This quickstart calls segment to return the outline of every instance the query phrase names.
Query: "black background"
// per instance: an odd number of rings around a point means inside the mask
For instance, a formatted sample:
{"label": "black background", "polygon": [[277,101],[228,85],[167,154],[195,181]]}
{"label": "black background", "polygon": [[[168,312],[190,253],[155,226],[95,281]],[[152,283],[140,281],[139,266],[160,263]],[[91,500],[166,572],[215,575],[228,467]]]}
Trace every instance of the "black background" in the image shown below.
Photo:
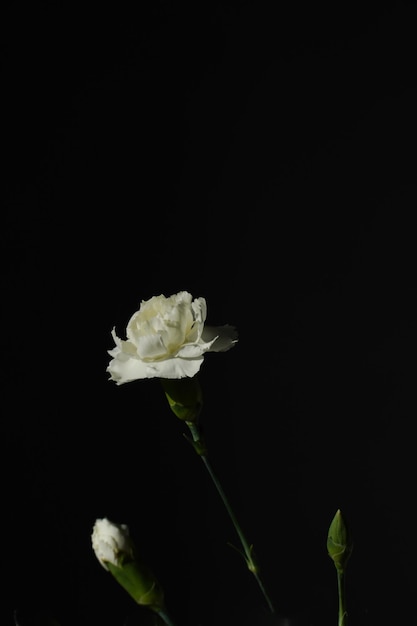
{"label": "black background", "polygon": [[414,503],[416,490],[415,399],[416,310],[416,3],[291,4],[217,1],[210,3],[155,3],[109,7],[69,3],[6,3],[1,10],[3,188],[6,200],[2,220],[2,502],[2,624],[11,625],[16,608],[24,626],[46,611],[64,626],[151,623],[95,560],[90,543],[91,526],[99,516],[128,524],[144,555],[164,586],[170,610],[178,626],[262,625],[270,622],[257,586],[228,542],[236,543],[234,532],[201,463],[182,435],[183,426],[168,409],[158,381],[140,381],[117,388],[106,376],[113,325],[120,335],[142,299],[184,290],[207,299],[209,325],[234,324],[240,341],[228,354],[207,354],[200,377],[206,399],[202,420],[212,462],[259,557],[264,581],[285,624],[332,625],[337,619],[336,574],[325,547],[328,526],[339,507],[350,524],[355,544],[348,571],[348,607],[352,626],[410,623],[415,619],[416,555]]}

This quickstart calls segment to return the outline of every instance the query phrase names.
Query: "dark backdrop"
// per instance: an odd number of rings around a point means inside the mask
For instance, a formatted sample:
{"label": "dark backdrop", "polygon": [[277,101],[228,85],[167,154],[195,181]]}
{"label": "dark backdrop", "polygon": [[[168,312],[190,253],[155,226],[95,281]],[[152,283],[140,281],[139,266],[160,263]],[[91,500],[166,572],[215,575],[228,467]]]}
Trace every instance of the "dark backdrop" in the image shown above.
{"label": "dark backdrop", "polygon": [[325,548],[327,529],[338,507],[344,512],[356,541],[347,576],[350,622],[358,626],[413,622],[416,554],[413,506],[416,489],[415,419],[416,289],[416,8],[414,3],[292,4],[229,1],[208,4],[156,2],[144,7],[6,2],[2,9],[2,129],[4,210],[2,214],[2,518],[2,623],[11,626],[16,608],[22,626],[46,612],[56,616],[62,626],[142,624],[148,619],[100,566],[91,551],[90,532],[97,516],[126,523],[165,588],[167,601],[178,626],[260,625],[268,620],[260,594],[239,556],[226,544],[237,540],[202,464],[182,435],[184,428],[167,407],[158,381],[140,381],[117,388],[106,375],[113,325],[120,335],[142,299],[184,290],[207,299],[209,324],[235,324],[240,342],[228,353],[207,355],[200,375],[205,401],[202,419],[211,459],[261,563],[264,581],[285,624],[332,625],[337,619],[336,574]]}

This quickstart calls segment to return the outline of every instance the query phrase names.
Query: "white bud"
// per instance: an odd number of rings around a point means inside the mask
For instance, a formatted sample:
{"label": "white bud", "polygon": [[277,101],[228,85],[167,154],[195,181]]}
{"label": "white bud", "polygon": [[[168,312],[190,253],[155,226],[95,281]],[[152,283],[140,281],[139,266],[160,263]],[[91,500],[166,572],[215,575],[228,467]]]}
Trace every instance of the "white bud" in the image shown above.
{"label": "white bud", "polygon": [[106,563],[110,563],[116,566],[121,566],[124,560],[133,558],[133,546],[127,525],[114,523],[105,518],[101,519],[97,519],[94,525],[92,535],[92,546],[96,556],[101,565],[108,571]]}

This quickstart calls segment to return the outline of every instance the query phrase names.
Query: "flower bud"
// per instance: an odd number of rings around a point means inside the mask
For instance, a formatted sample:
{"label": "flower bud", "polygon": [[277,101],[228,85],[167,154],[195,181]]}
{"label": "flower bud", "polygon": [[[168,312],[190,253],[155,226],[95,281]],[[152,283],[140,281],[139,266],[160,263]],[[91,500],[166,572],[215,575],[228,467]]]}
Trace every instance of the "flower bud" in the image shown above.
{"label": "flower bud", "polygon": [[116,524],[111,522],[106,518],[102,519],[97,519],[93,528],[92,539],[93,549],[101,565],[108,571],[109,569],[109,563],[119,567],[122,566],[124,561],[130,561],[134,559],[133,550],[133,546],[128,527],[123,524]]}
{"label": "flower bud", "polygon": [[98,560],[103,567],[112,574],[117,581],[131,596],[138,604],[146,606],[158,612],[164,608],[164,594],[156,578],[146,565],[139,560],[127,526],[123,524],[116,524],[105,519],[97,519],[94,525],[92,535],[92,546]]}
{"label": "flower bud", "polygon": [[353,547],[353,543],[349,532],[341,513],[340,509],[338,509],[330,525],[327,540],[327,548],[329,556],[333,561],[337,569],[342,572],[345,568],[348,560],[352,552]]}
{"label": "flower bud", "polygon": [[198,378],[195,376],[191,378],[173,379],[161,379],[162,384],[169,404],[171,409],[178,418],[184,421],[193,423],[196,422],[201,411],[203,402],[202,399],[202,391]]}

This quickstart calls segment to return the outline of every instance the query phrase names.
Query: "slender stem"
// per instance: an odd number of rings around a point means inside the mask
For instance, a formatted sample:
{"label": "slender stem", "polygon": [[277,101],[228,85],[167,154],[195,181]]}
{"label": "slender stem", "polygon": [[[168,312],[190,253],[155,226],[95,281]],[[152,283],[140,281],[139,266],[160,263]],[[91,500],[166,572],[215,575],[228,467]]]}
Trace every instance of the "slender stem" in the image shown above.
{"label": "slender stem", "polygon": [[[213,470],[208,460],[207,455],[203,453],[199,454],[221,498],[227,512],[235,528],[243,548],[248,569],[252,572],[261,590],[271,612],[274,613],[275,609],[271,600],[265,588],[259,575],[259,569],[253,558],[253,546],[248,543],[235,514],[220,482]],[[197,443],[196,450],[198,450],[201,440],[201,436],[198,428],[195,423],[187,422],[189,428],[195,443]],[[204,450],[204,445],[202,449]]]}
{"label": "slender stem", "polygon": [[345,574],[343,570],[337,569],[338,598],[339,607],[338,612],[338,626],[347,626],[346,596],[345,585]]}
{"label": "slender stem", "polygon": [[159,609],[158,614],[163,621],[164,621],[167,626],[175,626],[175,624],[172,620],[166,610],[160,610]]}

